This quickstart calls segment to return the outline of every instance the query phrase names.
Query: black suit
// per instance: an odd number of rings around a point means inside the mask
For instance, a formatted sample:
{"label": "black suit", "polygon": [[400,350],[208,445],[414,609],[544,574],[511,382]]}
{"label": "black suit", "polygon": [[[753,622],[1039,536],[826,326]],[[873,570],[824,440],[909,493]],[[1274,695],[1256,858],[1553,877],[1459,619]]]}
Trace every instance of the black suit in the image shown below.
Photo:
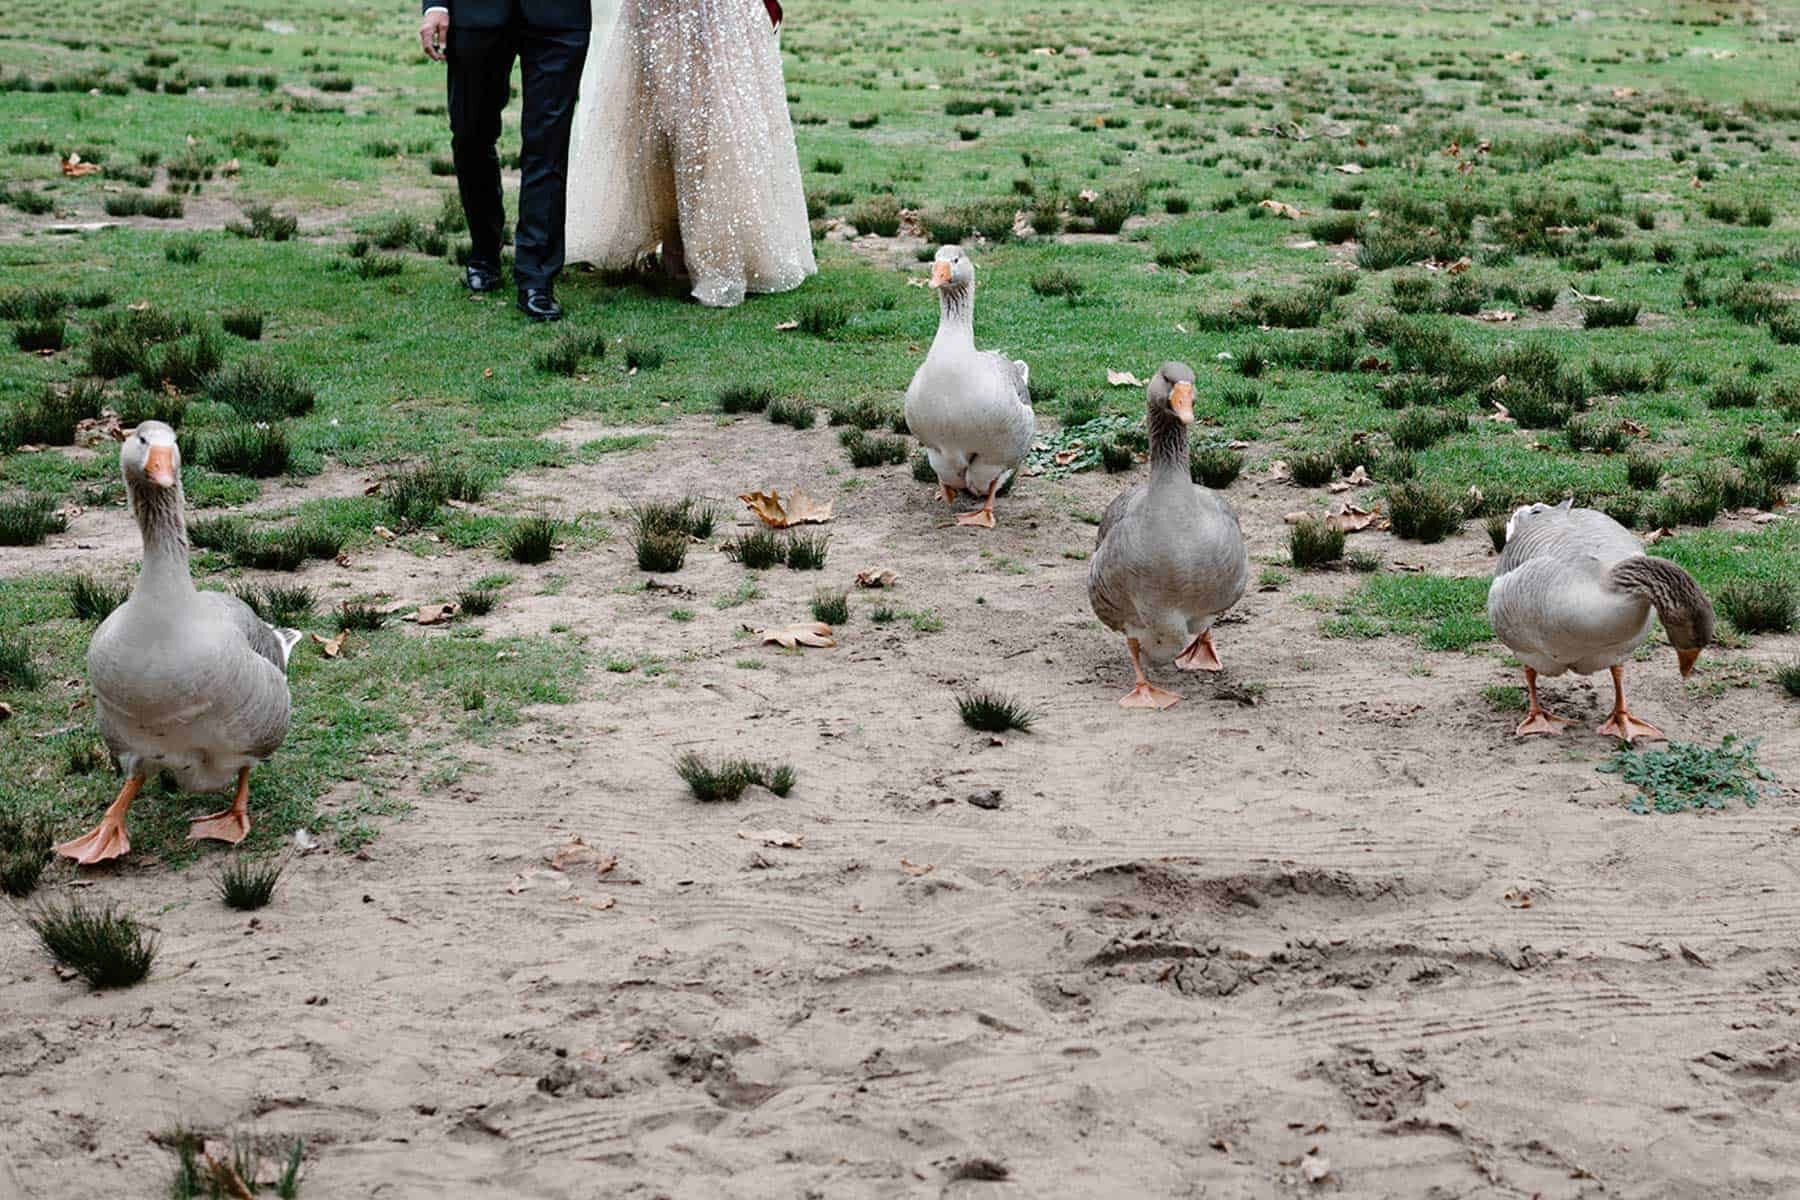
{"label": "black suit", "polygon": [[515,237],[514,280],[520,288],[549,286],[563,265],[568,149],[573,114],[591,28],[591,0],[423,0],[422,9],[447,8],[450,24],[447,48],[448,104],[457,180],[473,243],[473,260],[498,267],[504,214],[497,148],[503,110],[509,98],[514,58],[520,60],[523,92],[520,200]]}

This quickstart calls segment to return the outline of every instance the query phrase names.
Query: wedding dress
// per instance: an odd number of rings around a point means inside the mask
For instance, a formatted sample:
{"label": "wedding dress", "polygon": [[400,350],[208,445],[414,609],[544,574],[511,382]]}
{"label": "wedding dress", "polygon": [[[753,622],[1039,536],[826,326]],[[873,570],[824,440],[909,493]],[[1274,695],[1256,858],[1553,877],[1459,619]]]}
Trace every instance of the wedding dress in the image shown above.
{"label": "wedding dress", "polygon": [[594,31],[574,122],[568,182],[567,258],[606,268],[629,268],[661,246],[666,265],[691,277],[693,296],[703,304],[722,307],[740,304],[747,292],[770,293],[795,289],[816,267],[776,35],[762,0],[595,0]]}

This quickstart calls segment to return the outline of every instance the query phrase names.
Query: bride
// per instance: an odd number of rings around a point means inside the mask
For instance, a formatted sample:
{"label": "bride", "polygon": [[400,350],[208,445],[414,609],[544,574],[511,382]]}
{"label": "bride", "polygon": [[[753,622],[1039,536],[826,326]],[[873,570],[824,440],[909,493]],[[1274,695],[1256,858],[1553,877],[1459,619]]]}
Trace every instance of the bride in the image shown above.
{"label": "bride", "polygon": [[607,268],[631,267],[661,247],[664,268],[691,281],[692,293],[701,304],[725,308],[741,303],[746,294],[790,291],[817,271],[773,19],[779,21],[779,5],[758,0],[594,0],[594,34],[582,80],[571,143],[566,234],[568,259]]}

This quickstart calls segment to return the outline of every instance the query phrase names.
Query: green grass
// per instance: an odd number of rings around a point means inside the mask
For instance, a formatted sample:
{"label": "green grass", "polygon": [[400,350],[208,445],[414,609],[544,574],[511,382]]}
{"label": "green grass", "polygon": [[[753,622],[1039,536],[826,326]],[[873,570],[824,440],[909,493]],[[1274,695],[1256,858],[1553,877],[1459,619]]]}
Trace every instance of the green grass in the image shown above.
{"label": "green grass", "polygon": [[243,911],[253,911],[265,907],[272,899],[274,890],[285,868],[285,861],[279,858],[258,858],[235,855],[220,870],[216,880],[216,886],[222,900],[228,907]]}
{"label": "green grass", "polygon": [[964,724],[975,730],[994,733],[1004,733],[1009,731],[1030,732],[1037,718],[1037,714],[1012,697],[999,692],[988,690],[976,690],[957,695],[958,714]]}
{"label": "green grass", "polygon": [[80,975],[94,990],[120,988],[136,985],[148,976],[158,950],[157,938],[145,931],[133,917],[119,912],[112,904],[100,908],[78,898],[60,904],[46,903],[28,915],[27,920],[44,950],[62,966]]}
{"label": "green grass", "polygon": [[1338,604],[1335,614],[1321,622],[1320,633],[1327,638],[1368,638],[1391,635],[1411,637],[1430,650],[1465,650],[1492,639],[1493,633],[1486,616],[1487,578],[1453,578],[1423,573],[1376,575],[1366,580]]}
{"label": "green grass", "polygon": [[676,770],[694,798],[702,803],[735,802],[752,785],[760,785],[781,798],[788,795],[797,778],[791,765],[777,763],[767,763],[732,757],[714,758],[687,751],[676,760]]}

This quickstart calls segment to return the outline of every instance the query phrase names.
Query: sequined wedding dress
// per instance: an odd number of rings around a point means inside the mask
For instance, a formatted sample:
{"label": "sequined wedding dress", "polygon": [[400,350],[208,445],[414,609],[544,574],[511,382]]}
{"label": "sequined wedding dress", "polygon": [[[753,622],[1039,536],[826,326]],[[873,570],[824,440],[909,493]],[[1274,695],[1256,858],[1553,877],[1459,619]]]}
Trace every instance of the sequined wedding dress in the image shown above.
{"label": "sequined wedding dress", "polygon": [[793,290],[816,268],[777,40],[762,0],[595,0],[595,29],[574,122],[567,193],[567,260],[609,268],[630,267],[662,245],[665,263],[691,277],[694,298],[709,306],[737,306],[747,294]]}

